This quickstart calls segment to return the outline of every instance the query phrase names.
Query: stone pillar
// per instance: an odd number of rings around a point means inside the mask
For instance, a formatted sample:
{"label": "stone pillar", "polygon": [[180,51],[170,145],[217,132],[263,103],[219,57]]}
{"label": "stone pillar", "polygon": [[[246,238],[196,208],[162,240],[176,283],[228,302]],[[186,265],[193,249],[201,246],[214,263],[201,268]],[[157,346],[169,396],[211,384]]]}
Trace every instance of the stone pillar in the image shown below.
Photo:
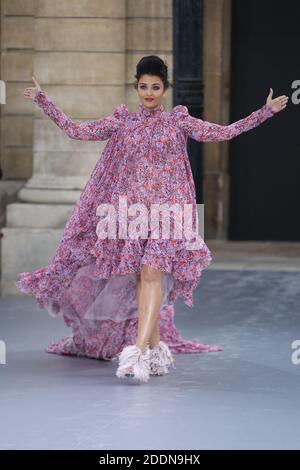
{"label": "stone pillar", "polygon": [[[224,125],[229,123],[230,85],[230,53],[231,47],[230,43],[231,31],[231,0],[204,0],[204,42],[203,46],[204,68],[204,120]],[[228,156],[228,141],[204,144],[203,154],[204,160],[204,180],[205,220],[205,230],[206,238],[219,239],[227,239],[229,191]]]}
{"label": "stone pillar", "polygon": [[[167,62],[170,82],[173,83],[172,36],[172,0],[127,0],[127,7],[126,34],[126,48],[127,52],[126,59],[126,101],[130,110],[135,112],[138,102],[138,98],[132,84],[134,82],[135,68],[138,61],[144,56],[152,54],[157,55]],[[173,106],[172,86],[170,87],[163,99],[163,104],[166,111],[170,111]]]}
{"label": "stone pillar", "polygon": [[[41,266],[49,264],[59,241],[64,226],[106,142],[84,142],[71,139],[33,103],[25,99],[22,94],[25,87],[34,85],[31,79],[32,73],[54,103],[76,122],[104,117],[110,114],[116,105],[125,101],[125,48],[126,0],[121,0],[50,0],[40,0],[30,4],[35,7],[34,16],[34,34],[32,41],[34,67],[26,70],[26,82],[17,88],[18,96],[14,98],[16,107],[30,106],[34,109],[33,132],[33,169],[32,176],[18,194],[19,202],[7,205],[7,226],[2,229],[2,295],[21,293],[15,288],[14,281],[18,272],[34,270]],[[10,2],[15,6],[16,11],[24,2]],[[22,36],[16,27],[14,35]]]}
{"label": "stone pillar", "polygon": [[19,2],[15,0],[1,0],[1,79],[5,82],[6,96],[6,103],[1,105],[1,125],[2,129],[1,136],[1,184],[5,181],[15,181],[20,180],[21,183],[32,175],[33,107],[21,98],[22,89],[27,85],[28,77],[32,75],[33,67],[34,21],[34,1]]}
{"label": "stone pillar", "polygon": [[[125,35],[125,0],[90,1],[86,2],[65,0],[45,1],[38,1],[35,19],[35,36],[34,75],[54,103],[76,122],[108,116],[117,104],[124,101]],[[105,142],[83,142],[70,139],[36,106],[36,118],[34,124],[34,170],[33,175],[19,195],[21,201],[53,202],[75,202],[105,144]]]}

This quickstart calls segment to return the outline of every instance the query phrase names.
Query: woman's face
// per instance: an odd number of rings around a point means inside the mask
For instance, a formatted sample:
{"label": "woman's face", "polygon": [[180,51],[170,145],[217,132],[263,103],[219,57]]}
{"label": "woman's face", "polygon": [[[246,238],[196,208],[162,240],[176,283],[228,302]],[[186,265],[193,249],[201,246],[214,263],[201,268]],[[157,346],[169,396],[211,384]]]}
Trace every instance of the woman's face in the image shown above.
{"label": "woman's face", "polygon": [[152,109],[158,107],[161,103],[164,93],[164,87],[163,82],[159,76],[153,75],[143,74],[140,78],[137,84],[137,93],[141,104],[148,109]]}

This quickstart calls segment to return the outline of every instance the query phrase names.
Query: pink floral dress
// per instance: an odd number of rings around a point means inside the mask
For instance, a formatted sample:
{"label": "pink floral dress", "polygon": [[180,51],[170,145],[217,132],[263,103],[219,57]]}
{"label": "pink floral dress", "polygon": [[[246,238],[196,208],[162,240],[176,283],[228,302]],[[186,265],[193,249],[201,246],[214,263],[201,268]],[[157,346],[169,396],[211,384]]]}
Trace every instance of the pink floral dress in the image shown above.
{"label": "pink floral dress", "polygon": [[[211,264],[212,257],[209,249],[198,232],[183,233],[177,238],[172,234],[179,221],[178,214],[183,214],[183,221],[191,221],[194,229],[197,218],[195,188],[186,148],[187,138],[208,142],[228,140],[259,125],[274,114],[267,104],[246,117],[227,126],[212,123],[190,116],[186,107],[182,105],[175,106],[171,112],[166,112],[162,104],[151,111],[139,104],[136,112],[130,113],[125,104],[118,105],[109,117],[76,124],[52,102],[44,91],[39,91],[33,100],[70,138],[79,140],[108,141],[87,182],[65,226],[61,239],[51,263],[32,272],[19,273],[16,285],[20,290],[34,295],[40,308],[46,308],[51,316],[61,316],[73,333],[57,342],[50,343],[45,351],[57,354],[79,355],[108,360],[114,359],[124,346],[135,343],[137,331],[137,313],[136,290],[138,276],[143,265],[147,264],[162,271],[163,301],[159,316],[161,339],[166,342],[174,353],[186,353],[222,350],[217,346],[211,346],[196,339],[186,340],[182,338],[174,323],[174,301],[181,296],[186,305],[193,307],[193,291],[197,287],[203,270]],[[151,224],[151,207],[161,204],[174,204],[180,211],[169,214],[171,236],[163,236],[161,220],[155,230]],[[135,236],[121,235],[124,224],[124,206],[119,204],[126,200],[127,216],[127,227],[136,227],[130,216],[134,214],[137,221],[137,212],[130,213],[129,208],[140,208],[148,225],[141,223],[142,231],[134,230]],[[111,209],[107,221],[114,230],[114,236],[105,238],[99,235],[98,229],[102,216],[99,206],[103,208],[106,203]],[[192,215],[185,214],[184,207],[192,207]]]}

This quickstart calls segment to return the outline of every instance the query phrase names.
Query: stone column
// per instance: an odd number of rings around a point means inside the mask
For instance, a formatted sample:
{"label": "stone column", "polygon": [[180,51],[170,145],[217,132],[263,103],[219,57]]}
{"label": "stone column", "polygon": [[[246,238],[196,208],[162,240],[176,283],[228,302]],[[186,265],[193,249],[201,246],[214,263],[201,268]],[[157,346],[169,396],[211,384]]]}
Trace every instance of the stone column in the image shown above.
{"label": "stone column", "polygon": [[[126,0],[50,0],[40,0],[35,2],[33,48],[33,74],[54,103],[76,122],[104,117],[110,114],[116,105],[125,101],[125,88]],[[82,142],[71,139],[32,102],[30,104],[34,108],[33,137],[33,175],[18,194],[18,202],[7,205],[7,226],[2,229],[2,295],[19,293],[13,283],[18,272],[34,270],[50,263],[67,219],[106,142]],[[18,98],[15,103],[22,106],[26,99],[21,94],[25,87],[34,85],[31,80],[32,70],[28,68],[26,74],[27,83],[18,89]]]}
{"label": "stone column", "polygon": [[[127,7],[126,34],[126,101],[130,110],[135,112],[138,101],[135,90],[132,85],[134,81],[135,68],[138,61],[144,56],[153,54],[157,55],[167,62],[170,82],[173,83],[173,61],[172,52],[173,48],[172,39],[172,0],[127,0]],[[166,111],[170,111],[173,105],[172,87],[170,87],[163,99],[163,104]]]}
{"label": "stone column", "polygon": [[[231,31],[231,0],[204,0],[204,37],[203,52],[204,62],[204,119],[213,122],[225,125],[229,123],[230,85],[230,55],[231,47],[230,43]],[[204,144],[203,154],[204,160],[204,180],[205,220],[205,230],[206,238],[217,239],[227,239],[229,191],[228,156],[228,142],[223,142]]]}
{"label": "stone column", "polygon": [[[125,0],[91,1],[87,2],[64,0],[38,1],[35,22],[35,40],[34,75],[55,104],[76,122],[99,118],[111,114],[115,105],[124,101],[125,35]],[[33,176],[19,194],[19,200],[45,202],[75,202],[103,147],[106,142],[81,142],[70,139],[36,106],[36,117],[34,125],[34,169]]]}

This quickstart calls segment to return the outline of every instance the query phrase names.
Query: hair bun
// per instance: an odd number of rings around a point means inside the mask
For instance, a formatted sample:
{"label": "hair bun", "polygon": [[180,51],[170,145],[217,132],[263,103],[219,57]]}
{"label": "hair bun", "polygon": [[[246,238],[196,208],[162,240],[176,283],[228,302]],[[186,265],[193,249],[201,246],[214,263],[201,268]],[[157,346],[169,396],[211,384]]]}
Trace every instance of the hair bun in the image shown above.
{"label": "hair bun", "polygon": [[145,56],[140,59],[136,66],[136,72],[135,77],[138,81],[143,74],[156,75],[160,77],[163,83],[166,90],[170,85],[168,78],[168,67],[166,62],[157,55],[148,55],[150,56]]}

